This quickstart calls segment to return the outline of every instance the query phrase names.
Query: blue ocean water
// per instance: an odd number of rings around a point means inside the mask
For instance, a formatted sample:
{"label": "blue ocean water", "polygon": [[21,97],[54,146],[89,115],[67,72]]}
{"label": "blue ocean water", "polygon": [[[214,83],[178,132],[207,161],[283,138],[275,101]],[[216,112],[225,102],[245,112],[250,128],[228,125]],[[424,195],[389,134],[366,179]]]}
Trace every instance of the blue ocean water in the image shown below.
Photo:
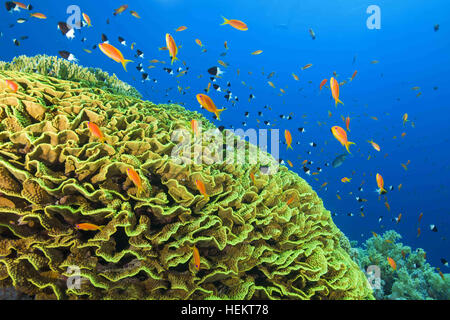
{"label": "blue ocean water", "polygon": [[[404,244],[424,248],[429,262],[447,272],[440,259],[449,259],[449,190],[450,172],[448,163],[450,146],[448,133],[450,92],[447,76],[450,72],[450,40],[448,5],[446,0],[421,1],[417,0],[403,1],[360,0],[356,1],[233,0],[229,1],[174,0],[128,1],[129,9],[117,17],[111,14],[124,2],[118,1],[58,1],[40,0],[33,3],[33,12],[43,12],[48,18],[44,20],[30,18],[28,11],[8,13],[3,7],[0,11],[1,50],[0,60],[8,61],[19,55],[56,54],[63,49],[71,52],[83,66],[100,68],[137,88],[147,99],[157,103],[176,102],[184,104],[186,108],[203,113],[208,119],[227,128],[271,128],[280,130],[280,140],[284,143],[283,133],[286,128],[293,134],[293,150],[286,150],[285,144],[280,145],[280,158],[293,163],[293,170],[310,183],[322,199],[326,208],[337,214],[333,219],[338,227],[352,240],[362,241],[384,230],[394,229],[402,235]],[[209,93],[218,107],[227,108],[219,122],[213,119],[212,114],[200,108],[195,95],[203,92],[209,81],[208,68],[218,66],[226,73],[216,83],[225,91],[229,80],[233,96],[240,97],[235,106],[224,98],[225,92],[216,92],[212,87]],[[67,8],[75,4],[91,17],[93,27],[77,30],[75,39],[69,41],[57,28],[57,23],[68,19]],[[349,147],[352,153],[341,167],[335,169],[324,165],[346,151],[329,131],[332,126],[346,127],[340,116],[351,117],[348,139],[357,145]],[[93,46],[101,43],[101,33],[129,59],[128,72]],[[339,82],[347,81],[340,89],[340,98],[345,104],[335,107],[329,88],[318,89],[320,82],[333,76],[335,71]],[[165,33],[171,33],[180,48],[177,62],[171,67],[168,51],[157,50],[165,45]],[[386,185],[395,187],[386,195],[391,211],[386,210],[383,197],[379,200],[375,178],[376,173],[382,174]],[[366,22],[370,15],[366,11],[370,5],[378,5],[381,13],[381,29],[368,29]],[[222,17],[245,21],[249,28],[245,33],[228,26],[220,26]],[[323,171],[317,175],[305,175],[302,160],[314,161],[309,167],[313,173],[320,167]],[[137,64],[142,63],[152,81],[142,83]],[[176,77],[178,67],[186,69],[182,61],[190,68],[185,76]],[[165,60],[166,64],[156,63],[154,69],[147,69],[152,59]],[[377,153],[367,141],[372,139],[380,145],[381,151]],[[418,218],[422,211],[421,235],[417,238]],[[16,47],[12,40],[23,36],[29,36]],[[276,88],[269,86],[267,77],[272,72],[276,72],[271,79]],[[144,52],[144,60],[135,56],[136,48]],[[119,35],[126,40],[127,46],[123,48],[118,41]],[[195,43],[194,39],[202,40],[206,53]],[[174,32],[181,25],[189,27],[184,32]],[[402,115],[409,114],[409,121],[403,126]],[[175,75],[168,74],[163,67],[174,69]],[[353,178],[350,183],[341,183],[343,177]],[[130,10],[136,11],[142,19],[131,16]],[[18,25],[17,18],[27,18],[26,22]],[[217,64],[219,59],[227,63],[228,68]],[[316,39],[311,39],[310,27],[315,31]],[[431,232],[429,225],[435,225],[439,231]],[[257,50],[264,50],[261,55],[250,55]],[[356,69],[357,74],[353,81],[348,81]],[[356,202],[355,195],[368,201]],[[279,115],[291,116],[292,120],[282,119]],[[360,213],[360,205],[364,205],[364,218]],[[401,222],[393,221],[401,212]],[[301,70],[306,64],[312,64],[311,68]],[[299,82],[293,78],[292,72],[299,76]],[[408,171],[401,167],[409,161]],[[134,41],[137,47],[132,51],[130,46]],[[185,94],[179,92],[177,86],[184,88]],[[299,126],[306,129],[303,134],[298,131]],[[224,49],[224,40],[228,43],[229,50]],[[364,180],[363,191],[357,189]],[[436,23],[440,26],[438,31],[433,30]],[[251,93],[256,99],[247,100]],[[264,125],[264,121],[270,121],[271,126]]]}

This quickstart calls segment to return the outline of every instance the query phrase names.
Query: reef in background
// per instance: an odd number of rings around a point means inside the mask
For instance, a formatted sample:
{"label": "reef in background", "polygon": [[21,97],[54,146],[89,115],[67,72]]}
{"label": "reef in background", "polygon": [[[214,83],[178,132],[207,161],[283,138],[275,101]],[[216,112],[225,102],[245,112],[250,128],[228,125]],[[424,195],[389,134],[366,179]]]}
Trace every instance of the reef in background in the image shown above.
{"label": "reef in background", "polygon": [[124,95],[141,99],[142,95],[132,86],[118,79],[116,75],[111,76],[107,73],[98,68],[87,68],[63,59],[57,57],[44,55],[37,55],[33,57],[23,55],[14,58],[12,62],[6,62],[0,61],[0,70],[7,71],[16,71],[28,73],[37,73],[45,76],[49,76],[64,80],[68,80],[80,82],[85,86],[98,88],[112,93]]}
{"label": "reef in background", "polygon": [[[0,71],[0,85],[7,78],[19,83],[18,93],[11,93],[4,85],[0,91],[0,287],[11,287],[38,299],[373,299],[372,291],[364,274],[352,260],[348,241],[335,225],[321,200],[308,184],[295,173],[282,166],[275,174],[262,174],[259,165],[217,162],[215,156],[218,146],[205,138],[194,151],[194,158],[201,158],[203,164],[178,164],[170,155],[176,145],[170,138],[175,129],[190,130],[190,120],[199,119],[205,128],[215,128],[204,117],[176,105],[156,105],[130,96],[88,85],[91,81],[68,81],[38,74],[13,71]],[[127,175],[127,168],[135,168],[143,182],[143,193],[139,192]],[[89,132],[87,121],[96,123],[106,136],[103,144]],[[99,231],[80,231],[74,225],[87,222],[104,227]],[[201,259],[199,272],[192,263],[194,245],[198,248]],[[209,199],[203,197],[197,190],[196,179],[204,182]],[[74,266],[80,270],[78,281],[74,279]],[[243,142],[235,136],[235,144]],[[68,281],[75,286],[67,287]]]}
{"label": "reef in background", "polygon": [[[424,300],[429,299],[446,300],[450,300],[450,274],[440,274],[426,262],[426,255],[423,249],[419,248],[414,251],[409,246],[405,246],[399,241],[402,236],[391,229],[382,235],[373,236],[364,243],[362,248],[356,248],[357,242],[352,242],[351,254],[362,270],[366,270],[370,265],[377,265],[380,269],[381,283],[381,288],[373,290],[374,296],[378,299],[389,299]],[[393,258],[396,263],[396,270],[394,271],[387,261],[387,257]]]}

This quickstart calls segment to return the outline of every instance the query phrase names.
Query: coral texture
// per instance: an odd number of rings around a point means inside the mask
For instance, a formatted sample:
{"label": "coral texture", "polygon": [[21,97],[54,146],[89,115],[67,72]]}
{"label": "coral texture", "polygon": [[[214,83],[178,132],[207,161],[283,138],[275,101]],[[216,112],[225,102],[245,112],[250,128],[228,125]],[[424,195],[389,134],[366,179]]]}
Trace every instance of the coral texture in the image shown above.
{"label": "coral texture", "polygon": [[133,87],[119,80],[116,75],[110,76],[105,72],[98,68],[86,68],[74,63],[53,56],[41,55],[30,57],[22,55],[14,58],[12,62],[6,62],[0,61],[0,70],[7,71],[16,71],[30,73],[37,73],[46,76],[55,77],[59,79],[83,82],[85,86],[100,88],[110,92],[129,96],[137,98],[142,98],[141,94]]}
{"label": "coral texture", "polygon": [[[379,289],[374,289],[374,296],[378,299],[421,300],[431,299],[444,300],[450,300],[450,274],[440,274],[426,262],[426,254],[423,249],[412,250],[410,246],[404,246],[400,241],[401,235],[392,230],[386,232],[381,236],[374,236],[368,239],[362,248],[352,248],[352,255],[355,260],[363,270],[367,270],[368,266],[375,265],[379,267],[381,279]],[[396,263],[396,271],[391,267],[387,261],[387,257],[392,258]]]}
{"label": "coral texture", "polygon": [[[318,196],[305,181],[285,167],[272,174],[260,173],[260,164],[240,164],[214,161],[215,145],[204,139],[200,149],[203,163],[179,164],[170,155],[176,144],[170,138],[175,129],[190,129],[190,121],[197,118],[206,129],[214,127],[198,113],[190,112],[177,105],[157,105],[134,98],[91,87],[84,82],[63,80],[38,74],[13,71],[0,71],[0,82],[11,78],[19,84],[19,92],[13,93],[2,87],[0,93],[0,287],[12,287],[38,299],[373,299],[372,291],[365,276],[340,243],[347,243]],[[127,168],[134,168],[141,178],[143,189],[140,193],[127,174]],[[98,124],[105,137],[104,144],[90,132],[87,121]],[[101,230],[84,231],[74,227],[82,222],[102,226]],[[200,256],[200,271],[193,265],[193,245],[198,249]],[[210,198],[202,196],[196,186],[196,179],[203,182]],[[73,278],[77,269],[81,278]]]}

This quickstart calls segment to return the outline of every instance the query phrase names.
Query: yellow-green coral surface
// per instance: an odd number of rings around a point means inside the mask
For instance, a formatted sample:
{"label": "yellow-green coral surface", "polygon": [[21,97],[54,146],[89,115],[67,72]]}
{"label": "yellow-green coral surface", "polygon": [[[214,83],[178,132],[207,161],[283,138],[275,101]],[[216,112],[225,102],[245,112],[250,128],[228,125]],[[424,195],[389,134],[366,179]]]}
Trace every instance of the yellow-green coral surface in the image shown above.
{"label": "yellow-green coral surface", "polygon": [[[175,163],[170,156],[175,144],[171,139],[172,130],[181,128],[190,129],[190,119],[200,119],[207,128],[212,126],[202,116],[175,105],[156,105],[133,97],[112,93],[88,86],[83,82],[63,80],[39,74],[14,71],[0,71],[0,173],[0,287],[11,287],[39,299],[373,299],[372,293],[364,274],[351,259],[342,243],[345,238],[335,225],[319,197],[304,180],[283,166],[273,175],[258,174],[253,182],[249,174],[259,172],[259,166],[221,163],[184,165]],[[131,166],[137,171],[143,182],[143,192],[139,193],[126,174]],[[103,144],[89,132],[87,121],[97,123],[106,137]],[[70,266],[78,267],[81,274],[80,286],[67,288],[73,274]],[[99,231],[81,231],[74,225],[85,222],[104,227]],[[3,85],[4,79],[12,79],[19,84],[18,93],[12,93]],[[194,245],[200,251],[201,267],[197,272],[192,262]],[[197,190],[195,183],[197,179],[202,180],[210,197],[207,201]]]}

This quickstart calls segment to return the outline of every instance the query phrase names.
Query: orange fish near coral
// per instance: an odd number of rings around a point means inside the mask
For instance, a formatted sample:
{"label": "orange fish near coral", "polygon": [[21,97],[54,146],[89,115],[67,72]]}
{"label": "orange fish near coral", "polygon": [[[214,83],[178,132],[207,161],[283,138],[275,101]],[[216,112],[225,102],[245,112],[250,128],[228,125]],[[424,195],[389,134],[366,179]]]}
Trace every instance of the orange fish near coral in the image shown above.
{"label": "orange fish near coral", "polygon": [[356,143],[348,141],[347,136],[347,135],[344,129],[338,126],[333,126],[331,129],[331,131],[334,137],[344,146],[345,146],[348,152],[351,153],[349,150],[349,146]]}
{"label": "orange fish near coral", "polygon": [[347,118],[345,120],[346,127],[347,131],[350,131],[349,124],[350,126],[350,119],[348,115]]}
{"label": "orange fish near coral", "polygon": [[406,112],[402,117],[403,123],[403,127],[408,120],[409,122],[408,118],[408,114]]}
{"label": "orange fish near coral", "polygon": [[9,88],[10,89],[15,93],[17,92],[18,88],[18,84],[15,82],[11,80],[5,80],[5,82]]}
{"label": "orange fish near coral", "polygon": [[140,19],[141,19],[141,18],[137,12],[135,11],[130,11],[131,15],[133,15],[135,18]]}
{"label": "orange fish near coral", "polygon": [[421,231],[420,226],[417,230],[417,237],[419,237],[421,233]]}
{"label": "orange fish near coral", "polygon": [[224,20],[224,22],[220,25],[227,25],[227,24],[238,30],[243,31],[247,31],[248,29],[247,25],[243,22],[239,20],[231,19],[229,20],[222,16],[222,17]]}
{"label": "orange fish near coral", "polygon": [[351,178],[345,177],[341,179],[341,182],[346,183],[350,182],[351,180]]}
{"label": "orange fish near coral", "polygon": [[382,176],[378,173],[376,175],[376,180],[378,188],[377,191],[380,194],[384,194],[388,192],[384,189],[384,180]]}
{"label": "orange fish near coral", "polygon": [[188,28],[185,26],[181,26],[179,27],[174,31],[179,32],[186,30]]}
{"label": "orange fish near coral", "polygon": [[286,129],[285,132],[285,137],[287,145],[287,149],[293,149],[291,145],[292,141],[292,137],[290,131]]}
{"label": "orange fish near coral", "polygon": [[326,84],[328,80],[327,79],[323,79],[320,84],[320,85],[319,89],[322,90],[323,86]]}
{"label": "orange fish near coral", "polygon": [[200,255],[198,250],[194,245],[193,250],[193,260],[195,269],[198,271],[200,270]]}
{"label": "orange fish near coral", "polygon": [[339,102],[340,103],[343,105],[345,104],[343,102],[339,100],[339,83],[332,77],[330,80],[330,87],[332,94],[333,99],[335,100],[335,105],[337,106]]}
{"label": "orange fish near coral", "polygon": [[100,226],[98,226],[94,224],[88,223],[83,223],[79,224],[76,224],[75,227],[80,230],[87,231],[93,231],[100,230],[104,227]]}
{"label": "orange fish near coral", "polygon": [[352,76],[350,80],[350,81],[354,81],[353,80],[355,77],[357,73],[357,71],[355,71]]}
{"label": "orange fish near coral", "polygon": [[198,120],[193,119],[192,121],[191,119],[191,127],[196,137],[198,134]]}
{"label": "orange fish near coral", "polygon": [[215,114],[217,118],[217,120],[220,120],[220,114],[227,109],[223,108],[225,109],[217,109],[217,108],[214,103],[210,97],[204,94],[197,94],[196,99],[197,97],[197,100],[203,108],[207,109],[206,110]]}
{"label": "orange fish near coral", "polygon": [[388,257],[387,256],[387,260],[389,264],[392,268],[394,270],[396,270],[397,266],[396,263],[392,258]]}
{"label": "orange fish near coral", "polygon": [[126,65],[130,62],[134,62],[131,60],[125,60],[122,54],[118,49],[111,45],[107,43],[102,43],[98,45],[98,46],[103,53],[110,58],[115,61],[122,64],[124,69],[126,71]]}
{"label": "orange fish near coral", "polygon": [[172,65],[175,60],[178,60],[177,56],[176,58],[178,51],[178,47],[177,47],[173,38],[170,34],[167,33],[166,36],[166,44],[169,51],[170,56],[172,60],[171,59],[171,63]]}
{"label": "orange fish near coral", "polygon": [[200,180],[195,180],[195,182],[196,186],[199,191],[204,197],[205,199],[209,199],[209,195],[207,194],[206,189],[204,183]]}
{"label": "orange fish near coral", "polygon": [[88,127],[92,135],[98,138],[103,143],[104,143],[104,139],[105,141],[103,134],[100,129],[96,124],[92,122],[88,122]]}
{"label": "orange fish near coral", "polygon": [[132,168],[127,168],[127,175],[130,180],[134,183],[138,190],[137,194],[139,194],[143,191],[141,178],[140,177],[138,173]]}

